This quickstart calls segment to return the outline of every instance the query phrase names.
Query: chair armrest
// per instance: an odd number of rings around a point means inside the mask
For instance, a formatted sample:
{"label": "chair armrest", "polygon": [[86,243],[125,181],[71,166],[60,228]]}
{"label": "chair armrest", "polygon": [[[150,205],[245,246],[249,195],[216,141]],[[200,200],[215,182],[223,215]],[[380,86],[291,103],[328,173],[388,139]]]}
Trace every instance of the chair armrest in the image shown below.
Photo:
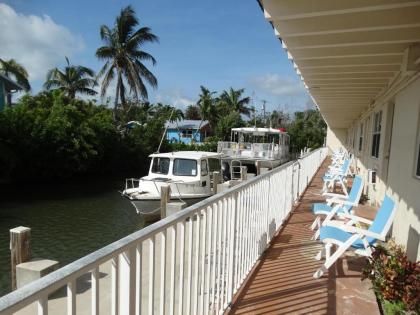
{"label": "chair armrest", "polygon": [[360,237],[370,237],[384,241],[386,240],[379,234],[365,229],[364,229],[353,226],[346,225],[344,221],[342,222],[336,220],[332,220],[328,222],[326,222],[325,226],[330,226],[335,227],[349,233],[356,234],[360,235]]}
{"label": "chair armrest", "polygon": [[326,197],[327,197],[327,199],[335,198],[339,199],[341,198],[345,200],[349,199],[348,198],[348,196],[341,194],[334,193],[328,192],[324,192],[322,195]]}
{"label": "chair armrest", "polygon": [[351,219],[352,221],[364,223],[370,225],[372,225],[373,221],[370,220],[362,217],[350,214],[343,214],[342,216],[346,218]]}

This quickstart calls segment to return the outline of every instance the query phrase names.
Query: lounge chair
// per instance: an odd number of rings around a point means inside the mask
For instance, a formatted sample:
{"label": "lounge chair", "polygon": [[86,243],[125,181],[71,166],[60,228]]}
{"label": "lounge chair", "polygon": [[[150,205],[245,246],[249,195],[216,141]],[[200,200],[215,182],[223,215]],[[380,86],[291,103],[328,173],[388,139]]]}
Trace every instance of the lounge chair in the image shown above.
{"label": "lounge chair", "polygon": [[[312,231],[313,230],[318,227],[318,230],[313,237],[314,240],[318,238],[319,234],[319,228],[325,225],[337,215],[339,216],[343,214],[350,214],[352,207],[358,205],[363,189],[363,180],[361,176],[355,176],[350,192],[348,196],[330,193],[324,194],[331,198],[327,198],[326,203],[317,203],[313,204],[312,209],[313,213],[318,217],[314,221],[311,227]],[[321,225],[320,215],[325,215],[326,217]]]}
{"label": "lounge chair", "polygon": [[[356,254],[369,257],[372,253],[371,247],[379,240],[384,241],[394,219],[396,208],[395,203],[390,197],[386,195],[373,221],[363,218],[348,214],[343,215],[351,220],[345,224],[343,221],[330,221],[327,225],[320,228],[320,239],[325,245],[315,258],[319,260],[325,255],[326,259],[322,267],[317,270],[312,277],[319,278],[349,249],[354,250]],[[355,222],[361,222],[369,225],[369,229],[364,229],[354,226]],[[337,249],[331,256],[331,246],[338,245]]]}
{"label": "lounge chair", "polygon": [[334,188],[335,184],[338,183],[340,184],[342,188],[345,195],[348,195],[347,189],[345,186],[344,182],[346,182],[349,171],[350,165],[350,159],[345,159],[341,167],[337,168],[338,169],[333,169],[326,173],[323,177],[324,184],[323,187],[323,193],[327,192],[329,187],[330,189]]}

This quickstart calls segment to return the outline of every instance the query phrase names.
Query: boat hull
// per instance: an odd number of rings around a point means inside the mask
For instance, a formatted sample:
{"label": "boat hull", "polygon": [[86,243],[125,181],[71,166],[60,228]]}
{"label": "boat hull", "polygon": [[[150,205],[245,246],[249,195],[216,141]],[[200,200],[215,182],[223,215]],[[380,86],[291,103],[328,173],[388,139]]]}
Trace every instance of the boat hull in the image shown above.
{"label": "boat hull", "polygon": [[[151,221],[160,219],[161,215],[160,206],[160,199],[139,199],[135,200],[130,200],[130,201],[136,210],[136,212],[142,216],[146,221]],[[211,196],[206,194],[205,196],[186,198],[188,197],[183,197],[182,200],[184,202],[189,206],[201,201]],[[171,198],[171,202],[177,202],[182,201],[178,198]]]}

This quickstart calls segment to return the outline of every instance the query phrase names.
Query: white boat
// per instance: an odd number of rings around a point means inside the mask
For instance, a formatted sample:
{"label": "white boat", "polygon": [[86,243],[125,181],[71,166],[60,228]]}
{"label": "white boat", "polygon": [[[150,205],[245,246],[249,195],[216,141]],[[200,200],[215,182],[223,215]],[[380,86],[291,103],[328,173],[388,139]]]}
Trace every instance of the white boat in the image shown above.
{"label": "white boat", "polygon": [[[218,142],[218,153],[224,155],[223,160],[229,164],[231,178],[234,178],[235,167],[247,166],[249,171],[256,171],[257,166],[265,168],[272,169],[288,161],[289,159],[289,149],[290,137],[283,129],[265,128],[247,127],[242,128],[232,128],[231,133],[231,142]],[[223,173],[226,174],[226,168]]]}
{"label": "white boat", "polygon": [[126,180],[126,185],[122,194],[130,200],[138,213],[143,215],[147,220],[158,219],[160,214],[161,187],[169,184],[171,193],[171,201],[183,201],[189,206],[208,197],[213,195],[211,176],[212,172],[216,171],[221,172],[221,165],[220,154],[212,152],[188,151],[178,151],[180,152],[162,153],[156,153],[149,156],[152,158],[148,175],[138,179],[131,178]]}

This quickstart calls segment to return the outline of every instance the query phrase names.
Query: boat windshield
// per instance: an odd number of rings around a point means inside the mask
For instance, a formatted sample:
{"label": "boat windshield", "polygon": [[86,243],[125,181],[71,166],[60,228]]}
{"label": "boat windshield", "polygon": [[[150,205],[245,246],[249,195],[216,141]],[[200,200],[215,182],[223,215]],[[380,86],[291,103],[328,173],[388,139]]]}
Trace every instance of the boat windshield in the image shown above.
{"label": "boat windshield", "polygon": [[165,175],[169,173],[170,160],[169,158],[155,157],[154,159],[153,157],[152,172],[152,173],[163,174]]}
{"label": "boat windshield", "polygon": [[186,159],[176,159],[174,160],[173,169],[173,175],[182,176],[196,176],[197,174],[197,162],[196,160]]}

